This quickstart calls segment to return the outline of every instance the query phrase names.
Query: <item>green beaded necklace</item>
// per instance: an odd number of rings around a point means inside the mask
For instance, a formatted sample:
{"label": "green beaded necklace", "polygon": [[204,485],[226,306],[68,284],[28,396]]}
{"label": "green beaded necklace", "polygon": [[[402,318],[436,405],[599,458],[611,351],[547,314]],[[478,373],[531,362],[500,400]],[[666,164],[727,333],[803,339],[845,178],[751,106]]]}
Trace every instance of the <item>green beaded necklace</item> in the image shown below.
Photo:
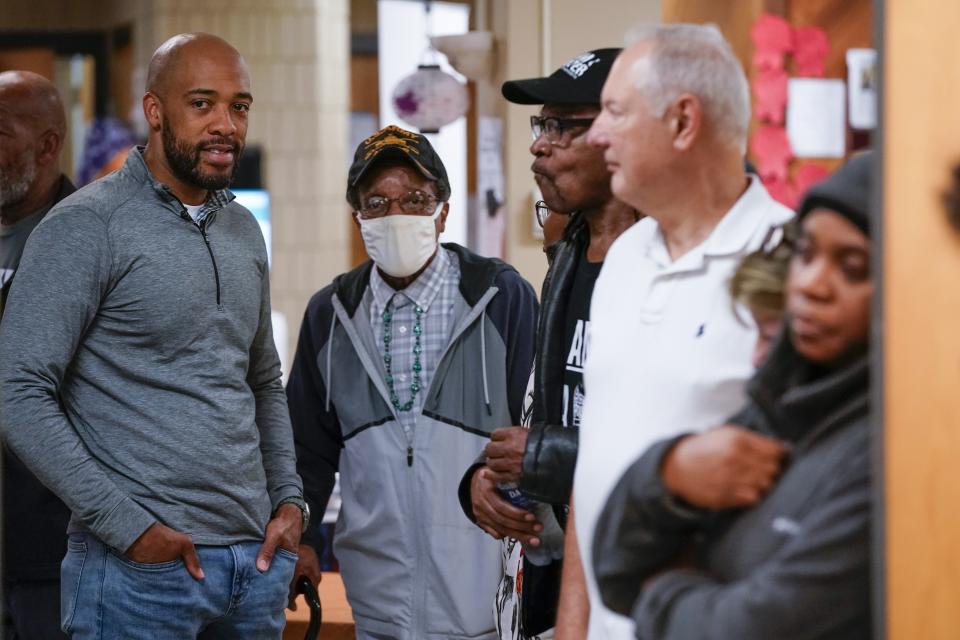
{"label": "green beaded necklace", "polygon": [[384,354],[383,359],[385,367],[385,380],[387,384],[392,405],[399,412],[406,412],[412,409],[415,398],[421,387],[420,373],[422,369],[420,357],[422,350],[421,342],[423,309],[418,304],[414,305],[415,321],[413,329],[414,339],[413,352],[414,356],[412,381],[410,387],[410,399],[401,406],[394,384],[394,378],[392,372],[391,339],[392,341],[392,299],[387,305],[382,315],[384,326],[383,340],[384,344]]}

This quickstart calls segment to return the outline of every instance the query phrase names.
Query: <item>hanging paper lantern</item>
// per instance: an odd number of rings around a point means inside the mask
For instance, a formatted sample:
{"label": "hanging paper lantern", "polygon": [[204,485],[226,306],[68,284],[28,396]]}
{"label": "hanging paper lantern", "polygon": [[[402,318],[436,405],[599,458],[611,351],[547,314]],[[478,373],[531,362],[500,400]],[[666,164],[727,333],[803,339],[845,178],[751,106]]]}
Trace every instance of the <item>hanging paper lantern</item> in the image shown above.
{"label": "hanging paper lantern", "polygon": [[437,133],[439,129],[463,116],[467,112],[469,98],[465,87],[456,78],[440,69],[439,65],[420,65],[416,72],[402,79],[395,88],[392,97],[394,108],[398,116],[406,123],[419,129],[421,133]]}

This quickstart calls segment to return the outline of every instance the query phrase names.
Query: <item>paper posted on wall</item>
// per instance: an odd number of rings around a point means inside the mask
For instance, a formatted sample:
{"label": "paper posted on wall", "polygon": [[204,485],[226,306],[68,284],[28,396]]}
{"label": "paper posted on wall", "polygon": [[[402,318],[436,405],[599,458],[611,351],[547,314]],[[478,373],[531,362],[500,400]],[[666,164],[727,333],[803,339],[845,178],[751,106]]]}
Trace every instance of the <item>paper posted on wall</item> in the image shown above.
{"label": "paper posted on wall", "polygon": [[479,117],[478,122],[477,158],[478,162],[477,185],[477,205],[474,219],[476,244],[475,250],[483,256],[502,258],[504,252],[503,247],[506,230],[506,217],[503,207],[505,198],[503,166],[501,156],[503,123],[501,119],[492,117]]}
{"label": "paper posted on wall", "polygon": [[872,129],[877,126],[877,52],[873,49],[856,48],[847,50],[846,55],[848,74],[848,88],[849,122],[852,128],[861,130]]}
{"label": "paper posted on wall", "polygon": [[828,79],[793,78],[788,82],[787,133],[794,157],[833,158],[842,158],[845,154],[846,141],[845,84],[842,80]]}

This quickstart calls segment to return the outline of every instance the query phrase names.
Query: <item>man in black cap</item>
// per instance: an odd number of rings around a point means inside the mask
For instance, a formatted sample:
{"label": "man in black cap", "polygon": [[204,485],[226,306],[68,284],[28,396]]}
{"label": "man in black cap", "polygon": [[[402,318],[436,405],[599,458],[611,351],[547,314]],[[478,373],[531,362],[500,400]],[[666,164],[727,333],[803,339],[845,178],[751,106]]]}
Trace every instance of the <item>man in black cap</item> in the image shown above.
{"label": "man in black cap", "polygon": [[[495,604],[500,638],[536,638],[555,625],[560,579],[562,543],[551,549],[553,561],[537,559],[532,547],[547,547],[546,535],[540,540],[540,524],[527,512],[503,500],[496,485],[517,485],[526,498],[553,505],[553,513],[562,528],[565,523],[577,453],[580,412],[584,396],[582,369],[588,346],[590,298],[607,250],[616,238],[637,220],[637,211],[613,197],[602,151],[586,144],[587,129],[600,112],[600,92],[619,49],[609,48],[586,52],[563,65],[548,77],[509,81],[502,86],[503,97],[515,104],[542,105],[539,115],[531,116],[533,173],[548,209],[572,215],[563,238],[557,245],[542,291],[533,397],[529,424],[497,430],[486,448],[486,461],[470,468],[461,485],[461,500],[466,514],[493,537],[504,538],[505,572]],[[517,539],[528,548],[525,558]]]}
{"label": "man in black cap", "polygon": [[[339,469],[342,503],[334,546],[360,638],[496,638],[488,602],[500,577],[499,545],[465,519],[452,487],[482,450],[492,432],[503,425],[518,424],[533,355],[537,301],[532,287],[511,267],[498,260],[480,257],[457,245],[437,242],[448,214],[450,187],[443,164],[425,136],[390,126],[361,142],[348,176],[347,196],[371,260],[336,279],[312,298],[305,315],[287,391],[306,499],[317,513],[323,513]],[[323,544],[315,529],[304,534],[298,573],[318,579],[317,551]]]}

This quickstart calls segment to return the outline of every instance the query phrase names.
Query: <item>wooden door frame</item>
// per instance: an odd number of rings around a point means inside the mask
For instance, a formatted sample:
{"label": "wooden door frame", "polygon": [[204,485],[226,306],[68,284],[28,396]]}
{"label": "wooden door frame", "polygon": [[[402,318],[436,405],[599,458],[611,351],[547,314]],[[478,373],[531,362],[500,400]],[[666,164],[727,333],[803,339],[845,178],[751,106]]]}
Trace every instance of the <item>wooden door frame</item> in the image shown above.
{"label": "wooden door frame", "polygon": [[95,117],[104,117],[110,114],[111,90],[110,64],[113,47],[130,43],[131,32],[129,27],[93,31],[0,31],[0,49],[7,50],[11,49],[42,48],[53,50],[58,56],[91,55],[95,62]]}

